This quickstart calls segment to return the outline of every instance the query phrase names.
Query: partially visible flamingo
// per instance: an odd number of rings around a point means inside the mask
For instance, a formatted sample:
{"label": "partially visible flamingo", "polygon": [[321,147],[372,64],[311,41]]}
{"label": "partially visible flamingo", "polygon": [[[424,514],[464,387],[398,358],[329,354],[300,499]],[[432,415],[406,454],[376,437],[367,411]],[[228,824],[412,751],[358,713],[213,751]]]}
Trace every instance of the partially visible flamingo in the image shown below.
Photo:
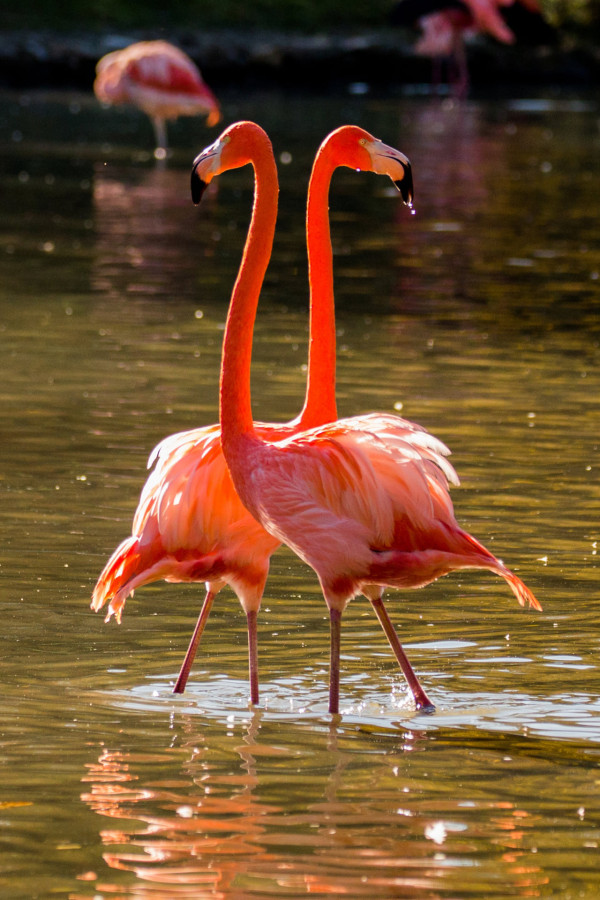
{"label": "partially visible flamingo", "polygon": [[[456,523],[447,484],[459,481],[447,458],[448,448],[418,425],[391,415],[373,415],[344,419],[276,441],[266,442],[252,420],[250,381],[252,336],[259,295],[268,260],[265,246],[270,246],[275,226],[275,214],[264,184],[273,184],[276,177],[270,144],[262,131],[247,129],[241,133],[228,131],[196,158],[192,177],[198,191],[220,172],[251,163],[255,170],[255,200],[246,249],[232,293],[224,339],[220,391],[221,441],[225,458],[241,500],[270,534],[286,544],[317,573],[330,614],[331,644],[329,711],[337,714],[339,707],[339,661],[341,616],[349,600],[361,592],[381,611],[383,587],[418,588],[456,569],[486,568],[505,578],[521,605],[541,606],[521,580]],[[367,141],[358,141],[354,148],[354,167],[366,168],[371,164]],[[416,684],[410,684],[418,706],[432,706],[413,672]]]}
{"label": "partially visible flamingo", "polygon": [[444,58],[450,59],[454,65],[455,71],[451,73],[454,90],[459,97],[464,97],[468,89],[469,80],[464,41],[476,34],[487,34],[502,43],[511,44],[515,42],[515,33],[509,25],[508,10],[518,6],[531,16],[538,16],[542,25],[540,0],[399,0],[392,13],[392,23],[399,25],[418,24],[423,32],[415,47],[417,54],[431,57],[437,61]]}
{"label": "partially visible flamingo", "polygon": [[[162,441],[154,450],[148,464],[154,467],[143,489],[133,523],[131,536],[122,542],[106,564],[93,593],[92,608],[97,611],[109,600],[107,621],[113,614],[119,623],[126,598],[138,587],[162,579],[172,582],[206,582],[206,597],[174,690],[179,693],[184,690],[196,650],[216,594],[226,583],[235,591],[247,616],[251,702],[259,703],[256,620],[267,577],[270,557],[280,543],[262,528],[239,501],[222,455],[218,425],[175,434]],[[354,126],[344,126],[328,136],[318,150],[310,180],[307,209],[307,243],[310,283],[310,336],[306,398],[301,414],[290,423],[255,426],[264,440],[276,440],[336,418],[335,383],[335,317],[333,287],[333,269],[328,210],[328,194],[332,175],[337,166],[355,166],[356,147],[361,147],[361,168],[393,177],[407,205],[412,203],[412,180],[407,157]],[[217,143],[237,145],[249,132],[262,134],[269,158],[268,174],[259,179],[261,202],[267,205],[274,225],[277,213],[277,173],[270,143],[263,131],[251,123],[239,123],[226,130]],[[272,251],[273,229],[261,238],[262,265],[265,269]],[[263,277],[257,276],[256,288],[259,292]]]}
{"label": "partially visible flamingo", "polygon": [[111,104],[132,104],[137,106],[149,116],[154,126],[156,145],[155,155],[160,159],[165,159],[167,151],[166,121],[175,119],[183,115],[207,114],[207,124],[212,127],[220,120],[220,107],[214,95],[203,80],[200,71],[191,59],[177,47],[163,40],[137,42],[123,49],[111,52],[102,57],[97,64],[94,91],[99,101]]}

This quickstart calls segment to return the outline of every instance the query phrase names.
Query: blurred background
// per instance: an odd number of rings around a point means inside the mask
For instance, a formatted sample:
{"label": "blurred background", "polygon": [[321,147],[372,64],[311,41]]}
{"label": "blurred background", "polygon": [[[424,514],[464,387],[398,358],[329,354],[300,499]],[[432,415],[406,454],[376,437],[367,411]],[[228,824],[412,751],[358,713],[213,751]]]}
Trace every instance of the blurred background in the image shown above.
{"label": "blurred background", "polygon": [[[96,60],[108,50],[134,39],[168,37],[189,53],[200,66],[207,81],[217,87],[243,79],[285,80],[303,87],[330,85],[346,80],[366,80],[386,87],[422,80],[429,71],[415,49],[420,14],[465,5],[424,0],[377,0],[351,4],[340,0],[285,0],[258,0],[252,3],[230,0],[215,3],[204,0],[175,0],[167,4],[153,0],[143,3],[132,0],[67,0],[59,4],[46,0],[34,0],[22,6],[14,4],[4,12],[0,36],[0,82],[9,85],[44,83],[82,86],[91,84]],[[600,0],[538,0],[539,18],[530,16],[531,4],[519,2],[506,6],[487,0],[490,6],[498,5],[504,17],[512,17],[517,41],[511,45],[500,42],[480,28],[472,36],[469,63],[473,83],[497,84],[499,78],[515,83],[519,78],[539,83],[550,80],[575,81],[597,80],[599,64]]]}

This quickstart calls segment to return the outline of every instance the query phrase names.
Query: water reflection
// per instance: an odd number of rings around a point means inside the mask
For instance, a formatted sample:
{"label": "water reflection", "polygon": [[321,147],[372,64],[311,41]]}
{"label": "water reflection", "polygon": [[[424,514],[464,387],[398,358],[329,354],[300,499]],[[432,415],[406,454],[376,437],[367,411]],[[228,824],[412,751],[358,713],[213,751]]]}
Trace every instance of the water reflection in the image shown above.
{"label": "water reflection", "polygon": [[[533,341],[556,327],[564,327],[569,319],[565,293],[579,304],[578,314],[586,316],[588,303],[596,296],[600,257],[584,236],[595,231],[593,210],[589,218],[580,199],[595,176],[598,137],[588,131],[589,121],[578,104],[550,103],[551,120],[536,115],[535,106],[514,106],[512,114],[501,104],[486,106],[450,102],[420,105],[414,112],[408,135],[404,121],[400,130],[415,164],[415,186],[418,221],[399,235],[403,256],[408,248],[410,264],[399,258],[396,264],[400,284],[398,307],[423,315],[458,311],[457,304],[493,309],[495,326],[509,334],[528,334]],[[571,151],[574,146],[589,148],[573,157]],[[599,333],[594,319],[594,336]]]}
{"label": "water reflection", "polygon": [[181,296],[189,293],[198,266],[199,242],[190,240],[190,233],[194,233],[194,212],[189,195],[189,181],[184,171],[159,168],[133,170],[129,167],[109,166],[96,163],[94,167],[93,190],[94,227],[96,242],[90,288],[102,297],[105,303],[137,296],[146,299]]}
{"label": "water reflection", "polygon": [[[363,767],[370,746],[361,738],[357,748],[335,724],[308,732],[296,729],[275,735],[258,712],[241,718],[231,716],[217,746],[211,723],[184,719],[171,747],[161,752],[131,753],[103,748],[96,762],[89,764],[82,800],[99,815],[119,822],[101,830],[105,861],[112,869],[135,874],[135,882],[111,881],[98,876],[94,890],[135,897],[244,897],[278,894],[298,896],[347,894],[358,897],[409,897],[415,900],[475,895],[485,883],[485,896],[540,897],[549,878],[530,838],[543,824],[543,815],[529,812],[526,805],[502,797],[483,768],[490,765],[509,770],[510,757],[501,760],[474,748],[475,763],[469,771],[472,780],[461,795],[445,795],[430,779],[425,759],[437,749],[428,736],[408,730],[388,743],[386,756],[372,757],[372,767]],[[481,871],[481,852],[490,859]]]}
{"label": "water reflection", "polygon": [[131,896],[145,896],[144,883],[169,884],[165,894],[152,892],[152,896],[171,896],[176,885],[178,896],[222,896],[233,887],[237,876],[246,871],[248,858],[258,865],[270,864],[273,858],[261,845],[267,815],[281,814],[281,807],[258,802],[254,795],[258,783],[253,752],[258,725],[257,714],[251,721],[242,745],[235,748],[240,760],[239,770],[224,778],[213,774],[203,734],[195,735],[192,743],[176,754],[178,761],[185,759],[182,769],[186,778],[160,786],[138,787],[139,775],[134,774],[140,763],[160,764],[170,760],[168,752],[143,757],[104,750],[83,781],[91,782],[90,792],[82,794],[82,799],[101,815],[143,824],[132,830],[102,830],[101,837],[106,846],[125,845],[125,850],[105,852],[104,859],[113,868],[134,872],[141,883]]}
{"label": "water reflection", "polygon": [[433,717],[416,717],[375,617],[356,600],[350,605],[343,632],[343,717],[331,724],[326,709],[328,628],[316,579],[284,552],[275,557],[260,624],[265,707],[256,717],[247,710],[245,626],[234,597],[224,596],[184,701],[175,704],[170,691],[200,599],[194,591],[162,584],[136,596],[120,629],[107,627],[87,608],[95,576],[131,521],[150,449],[167,433],[215,421],[222,326],[252,200],[250,176],[240,171],[199,216],[188,200],[189,159],[201,147],[182,130],[169,167],[161,173],[127,147],[107,151],[93,101],[72,112],[70,98],[0,99],[6,132],[23,138],[3,143],[2,178],[6,212],[0,232],[0,335],[5,352],[0,401],[1,458],[0,594],[4,616],[3,677],[3,895],[278,897],[328,893],[413,900],[569,896],[592,900],[598,897],[600,699],[598,688],[598,613],[600,322],[597,314],[600,261],[595,194],[600,154],[596,98],[588,106],[542,101],[470,103],[459,109],[414,100],[293,98],[276,94],[226,102],[226,116],[259,120],[292,162],[281,167],[281,214],[273,260],[259,309],[253,363],[253,391],[262,418],[283,421],[299,409],[305,376],[307,315],[303,212],[310,162],[323,135],[343,121],[355,121],[408,153],[414,166],[417,216],[406,217],[378,179],[337,172],[331,195],[339,338],[339,402],[342,415],[396,408],[449,443],[463,484],[452,494],[459,521],[517,569],[543,601],[544,614],[530,617],[512,604],[503,586],[475,573],[390,598],[390,611],[412,661],[439,708]]}

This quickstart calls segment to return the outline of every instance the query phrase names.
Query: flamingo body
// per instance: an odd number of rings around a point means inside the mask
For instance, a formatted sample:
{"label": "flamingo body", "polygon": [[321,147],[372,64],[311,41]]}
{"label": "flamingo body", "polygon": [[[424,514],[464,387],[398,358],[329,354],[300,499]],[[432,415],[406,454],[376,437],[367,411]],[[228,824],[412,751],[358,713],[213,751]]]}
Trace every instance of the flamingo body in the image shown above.
{"label": "flamingo body", "polygon": [[[160,580],[171,582],[208,582],[215,593],[227,583],[235,591],[245,612],[258,610],[267,577],[270,557],[280,543],[262,528],[239,501],[220,448],[220,430],[217,425],[173,434],[161,442],[152,452],[148,465],[153,468],[142,491],[132,526],[132,534],[117,547],[100,575],[92,597],[92,608],[97,611],[109,600],[106,622],[113,616],[120,622],[125,600],[139,587]],[[266,441],[284,435],[285,427],[258,427]]]}
{"label": "flamingo body", "polygon": [[[137,588],[156,581],[206,583],[206,598],[174,691],[183,692],[194,656],[215,595],[227,583],[237,595],[248,619],[251,701],[258,703],[256,620],[268,574],[270,557],[280,542],[260,525],[239,499],[222,452],[220,427],[215,425],[174,434],[161,442],[151,453],[148,465],[152,470],[141,493],[130,536],[117,547],[102,571],[92,595],[92,608],[98,612],[108,601],[107,621],[114,615],[119,623],[126,599]],[[340,165],[354,166],[358,147],[362,168],[395,178],[405,202],[411,203],[412,187],[406,157],[376,140],[362,130],[347,125],[328,136],[319,148],[311,174],[307,210],[307,242],[310,278],[310,338],[306,399],[301,413],[292,422],[279,424],[256,424],[256,432],[265,442],[285,440],[298,431],[336,419],[335,382],[335,324],[331,243],[329,234],[328,193],[332,172]],[[277,179],[272,150],[269,142],[270,166],[263,193],[274,227],[261,238],[261,264],[265,269],[270,255],[277,208]],[[226,134],[246,133],[239,124],[228,129]]]}
{"label": "flamingo body", "polygon": [[519,579],[456,522],[448,488],[450,483],[458,485],[458,477],[446,457],[449,452],[443,443],[415,424],[395,416],[374,414],[347,419],[265,446],[258,435],[244,438],[240,443],[245,461],[239,461],[236,447],[231,458],[232,472],[244,468],[245,476],[237,482],[240,496],[268,531],[280,538],[317,572],[329,607],[342,611],[353,596],[370,592],[370,584],[404,589],[422,587],[455,569],[486,568],[506,578],[520,604],[541,608],[537,600]]}
{"label": "flamingo body", "polygon": [[523,16],[537,18],[543,28],[545,24],[542,18],[539,0],[399,0],[392,14],[392,22],[399,25],[418,24],[421,30],[421,34],[415,46],[416,53],[436,59],[450,58],[455,65],[454,88],[459,97],[466,95],[469,80],[464,45],[465,40],[480,34],[487,35],[504,44],[513,44],[517,37],[508,22],[516,16],[511,15],[513,9],[523,10]]}
{"label": "flamingo body", "polygon": [[138,107],[150,117],[154,125],[159,149],[166,150],[166,137],[165,122],[184,115],[206,114],[209,127],[215,124],[221,119],[219,105],[214,95],[204,82],[198,68],[184,52],[166,41],[158,40],[134,43],[124,49],[111,52],[100,59],[97,65],[94,91],[99,101],[111,104],[132,104]]}
{"label": "flamingo body", "polygon": [[[251,163],[255,170],[255,203],[245,252],[233,290],[224,337],[220,392],[221,443],[226,461],[241,500],[266,530],[297,553],[317,573],[330,614],[331,650],[329,710],[339,712],[339,664],[341,616],[347,603],[360,591],[370,598],[392,644],[391,623],[385,623],[381,598],[384,587],[419,588],[458,568],[488,568],[505,578],[521,604],[541,608],[531,591],[484,547],[457,525],[449,492],[449,482],[457,483],[456,474],[446,459],[448,448],[418,425],[388,414],[343,419],[270,444],[264,441],[253,425],[250,389],[250,364],[253,327],[266,263],[262,245],[274,232],[275,220],[259,184],[272,170],[272,155],[267,137],[255,127],[231,127],[196,159],[192,176],[206,183],[222,171]],[[411,668],[416,706],[431,705]],[[355,167],[363,167],[365,143],[355,148]]]}

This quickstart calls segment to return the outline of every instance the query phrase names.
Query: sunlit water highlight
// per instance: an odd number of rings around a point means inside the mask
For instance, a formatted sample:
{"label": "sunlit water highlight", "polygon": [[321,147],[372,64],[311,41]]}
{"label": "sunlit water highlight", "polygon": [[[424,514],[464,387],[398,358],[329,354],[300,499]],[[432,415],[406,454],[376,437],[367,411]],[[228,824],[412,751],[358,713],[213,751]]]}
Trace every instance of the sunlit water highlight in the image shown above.
{"label": "sunlit water highlight", "polygon": [[284,549],[275,556],[259,625],[261,706],[249,710],[245,622],[236,600],[224,590],[214,606],[186,694],[170,693],[202,600],[199,586],[155,585],[136,592],[119,627],[88,610],[92,586],[111,549],[128,533],[150,450],[167,433],[215,421],[222,328],[252,199],[249,172],[228,173],[197,211],[188,198],[189,162],[215,135],[189,119],[173,127],[174,154],[164,170],[153,165],[149,125],[141,114],[99,110],[90,95],[1,97],[3,222],[0,232],[0,331],[4,363],[0,394],[1,463],[0,586],[4,627],[0,893],[12,897],[254,898],[340,895],[414,900],[527,897],[594,900],[600,890],[598,541],[599,347],[598,107],[590,98],[532,97],[455,107],[427,100],[311,99],[275,95],[224,98],[225,119],[255,118],[269,130],[280,162],[281,208],[278,234],[256,328],[253,387],[257,416],[286,420],[299,409],[305,376],[306,318],[304,195],[314,149],[331,128],[353,120],[408,154],[414,166],[416,215],[402,207],[391,184],[347,170],[336,174],[331,197],[337,297],[340,414],[393,409],[427,427],[449,444],[463,485],[452,492],[459,521],[517,571],[543,603],[543,614],[519,609],[503,581],[483,572],[458,573],[416,593],[390,594],[389,609],[410,658],[437,710],[430,714],[416,712],[375,618],[364,598],[352,602],[343,622],[341,716],[327,715],[327,614],[313,575]]}

